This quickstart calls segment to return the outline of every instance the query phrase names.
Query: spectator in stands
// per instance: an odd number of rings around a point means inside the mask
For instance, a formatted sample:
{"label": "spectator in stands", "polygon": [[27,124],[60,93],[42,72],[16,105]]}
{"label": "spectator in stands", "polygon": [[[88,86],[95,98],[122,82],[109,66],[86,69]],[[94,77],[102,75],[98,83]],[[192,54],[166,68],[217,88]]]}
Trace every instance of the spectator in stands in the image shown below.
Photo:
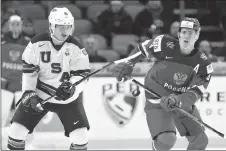
{"label": "spectator in stands", "polygon": [[83,43],[86,50],[89,56],[89,61],[92,62],[106,62],[108,61],[104,58],[98,55],[97,51],[98,53],[98,51],[97,47],[98,43],[94,38],[92,35],[91,35],[87,36],[87,37],[83,39]]}
{"label": "spectator in stands", "polygon": [[217,62],[221,60],[215,55],[211,54],[212,48],[211,43],[210,42],[206,40],[203,40],[199,42],[199,48],[198,46],[199,51],[200,51],[204,52],[207,56],[212,62]]}
{"label": "spectator in stands", "polygon": [[170,31],[169,36],[170,36],[174,38],[178,39],[178,32],[180,24],[180,23],[181,22],[175,21],[171,24]]}
{"label": "spectator in stands", "polygon": [[2,45],[4,43],[11,43],[23,45],[27,45],[29,43],[30,39],[23,31],[23,22],[20,16],[16,15],[12,15],[12,17],[11,15],[8,21],[8,32],[6,32],[6,33],[2,35],[2,41],[1,39],[2,43],[1,41]]}
{"label": "spectator in stands", "polygon": [[2,30],[1,33],[5,33],[8,32],[8,27],[7,22],[10,16],[12,16],[14,14],[18,14],[18,13],[15,8],[11,7],[11,3],[9,3],[10,1],[8,3],[4,2],[6,3],[3,3],[3,7],[1,7],[2,14],[1,17],[1,26]]}
{"label": "spectator in stands", "polygon": [[154,20],[154,22],[149,29],[149,33],[150,32],[152,36],[150,37],[153,39],[159,35],[163,34],[163,28],[164,24],[163,26],[163,21],[159,19],[155,19],[157,20]]}
{"label": "spectator in stands", "polygon": [[220,59],[221,61],[225,61],[226,63],[226,40],[225,43],[223,47],[219,48],[215,51],[217,51],[217,54],[216,54]]}
{"label": "spectator in stands", "polygon": [[133,33],[137,35],[138,36],[146,36],[150,38],[152,38],[153,30],[153,26],[155,29],[156,24],[154,23],[158,22],[162,22],[161,23],[162,28],[164,25],[161,14],[162,16],[163,7],[161,3],[161,1],[149,0],[146,4],[144,9],[140,12],[139,12],[135,18],[135,20],[133,26]]}
{"label": "spectator in stands", "polygon": [[111,42],[112,38],[115,34],[131,34],[132,32],[132,27],[133,21],[131,17],[125,10],[123,4],[123,2],[119,0],[111,0],[109,6],[109,8],[104,11],[97,16],[96,31],[99,34],[103,35],[107,40],[108,46],[111,46]]}

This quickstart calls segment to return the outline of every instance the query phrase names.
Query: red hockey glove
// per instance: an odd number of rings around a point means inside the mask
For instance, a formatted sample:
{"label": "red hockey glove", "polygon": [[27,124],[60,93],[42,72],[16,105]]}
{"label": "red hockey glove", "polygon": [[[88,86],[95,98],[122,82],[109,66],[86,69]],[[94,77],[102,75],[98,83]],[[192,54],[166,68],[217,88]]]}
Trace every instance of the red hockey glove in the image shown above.
{"label": "red hockey glove", "polygon": [[28,90],[24,92],[20,100],[23,104],[26,110],[28,111],[32,109],[33,111],[38,112],[43,112],[43,110],[44,110],[42,106],[38,107],[37,108],[37,103],[38,105],[41,101],[41,100],[38,96],[36,92],[32,90]]}
{"label": "red hockey glove", "polygon": [[133,68],[133,64],[129,62],[124,62],[126,63],[120,63],[115,67],[113,71],[113,75],[116,77],[117,81],[121,81],[124,77],[124,81],[123,79],[124,82],[128,80],[128,78],[129,80],[132,74]]}
{"label": "red hockey glove", "polygon": [[192,106],[201,98],[201,94],[198,93],[194,90],[189,90],[181,94],[176,95],[175,99],[176,97],[176,99],[181,102],[181,108],[186,111],[189,112],[192,110]]}
{"label": "red hockey glove", "polygon": [[56,95],[56,99],[58,100],[62,100],[64,101],[68,99],[72,96],[73,96],[73,95],[75,91],[75,87],[72,87],[72,84],[70,82],[66,81],[67,82],[63,82],[58,88],[55,95]]}
{"label": "red hockey glove", "polygon": [[170,95],[165,97],[162,97],[160,102],[160,106],[168,112],[173,111],[177,108],[175,107],[181,107],[181,102],[178,98],[177,95],[173,94]]}

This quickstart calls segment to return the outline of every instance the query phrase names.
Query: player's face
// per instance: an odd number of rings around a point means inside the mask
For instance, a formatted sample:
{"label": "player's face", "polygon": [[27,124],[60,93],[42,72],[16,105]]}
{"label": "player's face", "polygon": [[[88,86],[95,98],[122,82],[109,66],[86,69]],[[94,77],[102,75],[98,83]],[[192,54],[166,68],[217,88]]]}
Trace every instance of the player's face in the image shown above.
{"label": "player's face", "polygon": [[184,28],[183,27],[179,33],[178,32],[179,42],[181,49],[186,50],[190,50],[194,49],[194,45],[197,39],[198,39],[198,35],[196,31],[192,29]]}
{"label": "player's face", "polygon": [[177,34],[179,30],[180,23],[178,22],[174,22],[171,26],[170,30],[171,34],[175,37],[177,37]]}
{"label": "player's face", "polygon": [[20,34],[22,31],[22,22],[18,21],[12,21],[10,22],[9,23],[9,30],[12,34],[13,39],[14,38],[18,38]]}
{"label": "player's face", "polygon": [[70,35],[72,35],[73,30],[71,25],[56,25],[54,33],[55,38],[56,38],[61,41],[65,41],[68,37]]}
{"label": "player's face", "polygon": [[90,37],[84,40],[84,46],[87,51],[89,55],[94,55],[96,53],[97,49],[97,43],[93,37]]}

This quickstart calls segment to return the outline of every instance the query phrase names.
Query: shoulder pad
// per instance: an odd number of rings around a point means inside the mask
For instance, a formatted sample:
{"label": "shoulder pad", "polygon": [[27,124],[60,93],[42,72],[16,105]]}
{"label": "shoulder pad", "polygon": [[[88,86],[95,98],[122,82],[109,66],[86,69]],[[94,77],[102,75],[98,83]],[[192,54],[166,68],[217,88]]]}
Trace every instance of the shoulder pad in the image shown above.
{"label": "shoulder pad", "polygon": [[77,46],[81,49],[85,48],[84,47],[81,43],[79,39],[75,37],[71,36],[67,39],[67,41],[65,42],[71,43]]}
{"label": "shoulder pad", "polygon": [[199,51],[198,54],[198,55],[200,58],[201,64],[207,65],[212,63],[211,62],[209,58],[208,58],[204,52]]}
{"label": "shoulder pad", "polygon": [[37,35],[31,39],[31,43],[33,44],[41,41],[50,41],[50,37],[49,33],[43,33],[38,35]]}
{"label": "shoulder pad", "polygon": [[209,74],[213,72],[214,70],[212,64],[210,60],[205,54],[205,53],[199,51],[198,53],[198,57],[202,58],[197,60],[201,61],[199,62],[200,64],[203,68],[202,70],[203,70],[205,74]]}
{"label": "shoulder pad", "polygon": [[178,42],[178,40],[172,37],[168,36],[164,36],[162,40],[162,46],[164,46],[164,48],[175,49],[176,46]]}

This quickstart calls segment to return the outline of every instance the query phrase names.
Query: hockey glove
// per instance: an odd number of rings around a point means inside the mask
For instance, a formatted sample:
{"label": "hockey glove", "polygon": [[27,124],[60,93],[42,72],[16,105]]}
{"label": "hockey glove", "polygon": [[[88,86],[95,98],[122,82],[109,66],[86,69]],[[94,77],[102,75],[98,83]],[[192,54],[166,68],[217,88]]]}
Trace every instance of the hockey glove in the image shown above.
{"label": "hockey glove", "polygon": [[36,112],[43,112],[43,110],[44,110],[42,106],[38,107],[36,107],[38,103],[39,104],[41,101],[41,100],[38,96],[36,92],[32,90],[28,90],[24,92],[22,96],[20,101],[22,102],[26,110],[27,111],[31,110],[31,109]]}
{"label": "hockey glove", "polygon": [[176,95],[175,94],[171,94],[171,95],[164,97],[162,97],[160,102],[160,106],[168,112],[173,111],[177,108],[175,107],[181,107],[181,101],[179,100],[178,99]]}
{"label": "hockey glove", "polygon": [[58,100],[62,100],[64,101],[68,99],[72,96],[73,96],[73,95],[75,91],[75,87],[74,86],[73,88],[71,83],[67,81],[68,82],[63,82],[58,88],[55,95],[56,95],[56,98],[54,98]]}
{"label": "hockey glove", "polygon": [[129,62],[124,62],[126,63],[120,63],[115,67],[113,71],[113,75],[116,77],[117,81],[121,81],[123,79],[124,82],[131,78],[132,73],[134,65],[133,64]]}

